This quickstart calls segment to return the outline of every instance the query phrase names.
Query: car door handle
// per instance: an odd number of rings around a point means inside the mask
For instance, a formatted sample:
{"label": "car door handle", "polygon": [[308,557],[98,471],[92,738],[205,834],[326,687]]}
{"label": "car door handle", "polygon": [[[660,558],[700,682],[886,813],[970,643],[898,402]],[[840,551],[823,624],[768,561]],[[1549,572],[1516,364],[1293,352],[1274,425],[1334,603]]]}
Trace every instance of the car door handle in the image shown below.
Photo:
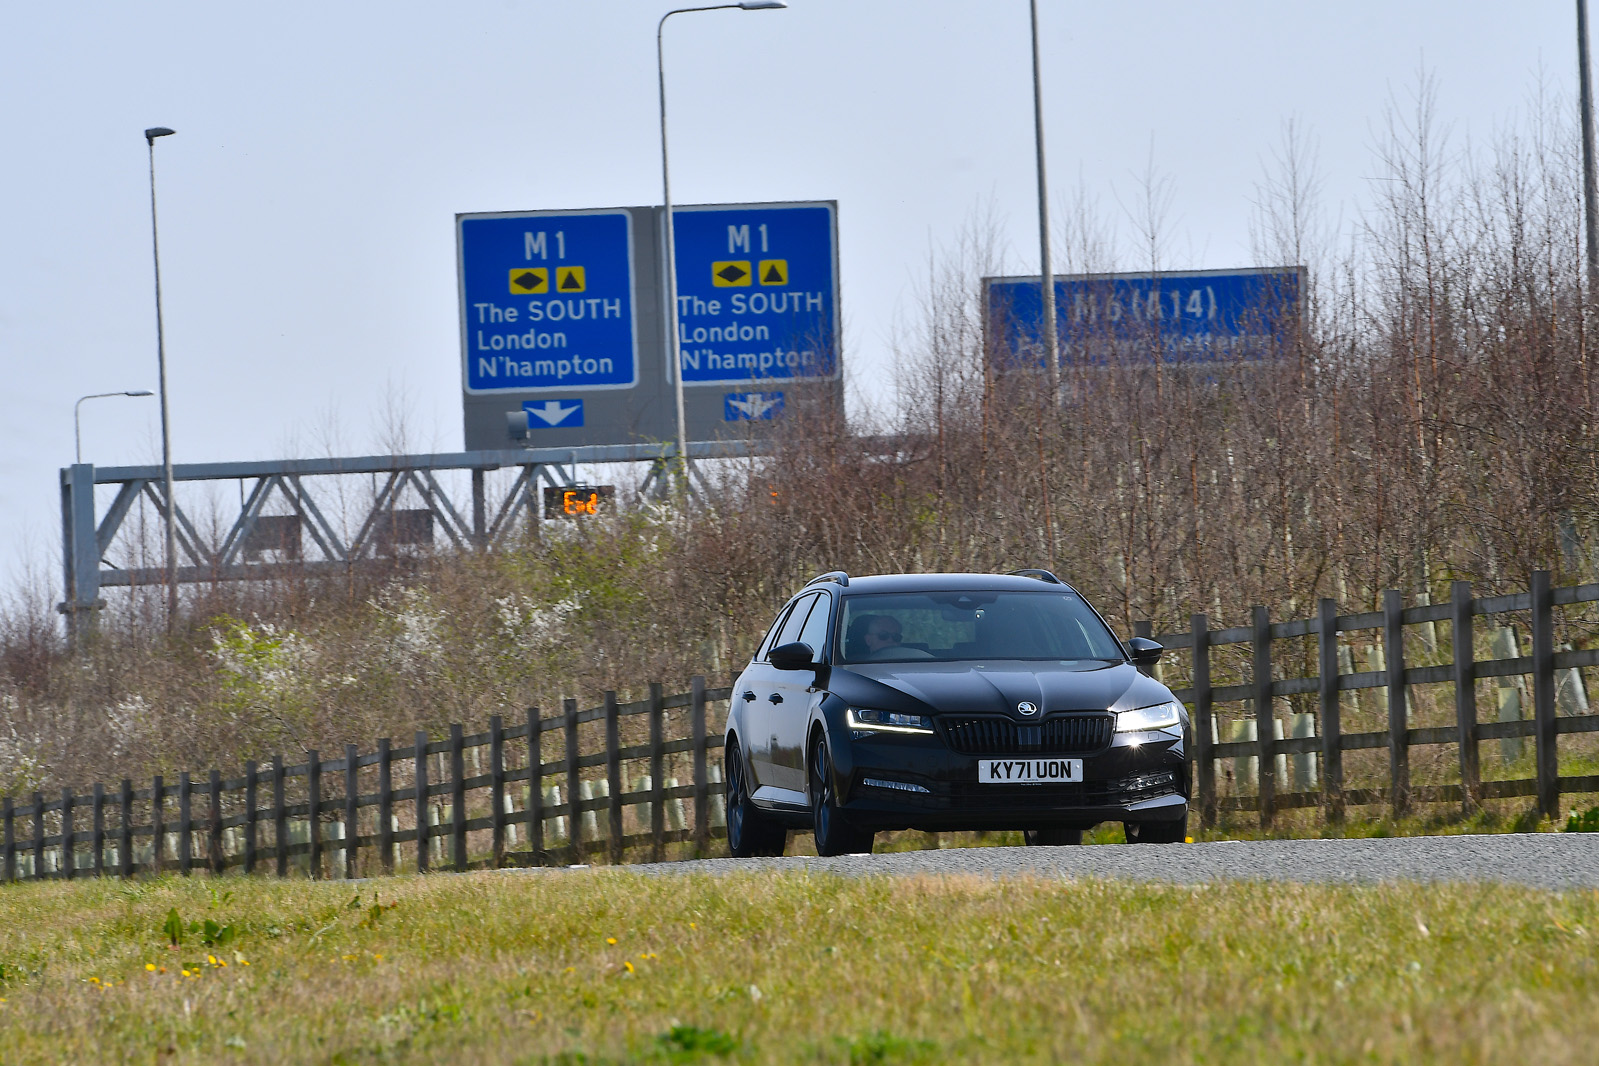
{"label": "car door handle", "polygon": [[780,694],[773,692],[767,699],[773,704],[780,704],[784,702],[783,698]]}
{"label": "car door handle", "polygon": [[747,690],[741,694],[741,698],[746,701],[752,701],[756,699],[755,692]]}

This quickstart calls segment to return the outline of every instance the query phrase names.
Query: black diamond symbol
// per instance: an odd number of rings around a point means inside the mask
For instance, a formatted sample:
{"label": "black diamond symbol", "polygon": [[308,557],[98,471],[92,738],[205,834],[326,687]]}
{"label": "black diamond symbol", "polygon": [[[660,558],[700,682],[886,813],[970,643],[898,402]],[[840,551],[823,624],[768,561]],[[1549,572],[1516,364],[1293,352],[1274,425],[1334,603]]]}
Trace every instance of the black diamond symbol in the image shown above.
{"label": "black diamond symbol", "polygon": [[539,276],[531,272],[525,272],[514,279],[518,286],[531,291],[539,286],[541,280]]}
{"label": "black diamond symbol", "polygon": [[576,272],[568,270],[565,274],[559,287],[563,290],[581,290],[582,286],[577,279]]}
{"label": "black diamond symbol", "polygon": [[735,264],[729,264],[720,271],[717,272],[717,276],[729,283],[735,282],[746,276],[747,272],[741,267]]}
{"label": "black diamond symbol", "polygon": [[774,263],[768,269],[763,278],[763,284],[780,284],[784,282],[784,278],[781,272]]}

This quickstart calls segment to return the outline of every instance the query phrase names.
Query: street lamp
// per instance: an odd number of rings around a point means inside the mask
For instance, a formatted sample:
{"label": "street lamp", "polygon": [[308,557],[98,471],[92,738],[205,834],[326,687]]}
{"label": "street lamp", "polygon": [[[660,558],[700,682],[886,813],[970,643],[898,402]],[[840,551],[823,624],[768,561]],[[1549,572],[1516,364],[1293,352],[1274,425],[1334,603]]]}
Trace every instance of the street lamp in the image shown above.
{"label": "street lamp", "polygon": [[175,506],[170,438],[170,426],[161,296],[155,177],[153,147],[155,139],[175,134],[174,130],[164,127],[151,127],[144,131],[149,151],[149,161],[152,219],[152,244],[154,263],[156,317],[157,321],[159,385],[162,433],[163,473],[165,503],[165,564],[168,588],[167,626],[170,631],[177,614],[178,598],[176,567]]}
{"label": "street lamp", "polygon": [[113,392],[87,395],[79,398],[74,406],[75,454],[77,463],[82,464],[81,447],[81,433],[80,414],[81,404],[86,400],[119,396],[136,397],[147,397],[154,394],[149,390],[129,390],[131,391]]}
{"label": "street lamp", "polygon": [[743,0],[743,2],[677,9],[666,12],[658,23],[657,41],[664,207],[666,264],[663,272],[667,303],[666,325],[669,337],[667,351],[673,372],[678,460],[685,485],[688,477],[685,406],[680,348],[675,255],[675,239],[669,176],[666,95],[663,36],[665,23],[672,15],[727,9],[758,10],[782,9],[787,7],[786,0]]}
{"label": "street lamp", "polygon": [[1040,237],[1042,313],[1045,355],[1047,360],[1047,377],[1052,406],[1059,406],[1060,398],[1059,338],[1056,319],[1054,275],[1052,265],[1042,109],[1041,72],[1037,0],[1030,0],[1035,121],[1035,137]]}

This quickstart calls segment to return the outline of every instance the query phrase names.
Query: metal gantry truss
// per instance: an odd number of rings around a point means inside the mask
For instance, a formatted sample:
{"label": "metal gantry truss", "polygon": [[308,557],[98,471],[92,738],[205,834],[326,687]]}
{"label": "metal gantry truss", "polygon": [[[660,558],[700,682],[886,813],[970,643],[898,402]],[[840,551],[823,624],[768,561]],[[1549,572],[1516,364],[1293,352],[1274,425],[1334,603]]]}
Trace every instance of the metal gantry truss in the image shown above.
{"label": "metal gantry truss", "polygon": [[[635,445],[176,465],[173,483],[238,482],[238,516],[215,527],[226,532],[205,537],[179,500],[173,510],[178,554],[175,577],[182,583],[259,579],[284,573],[344,571],[361,563],[446,544],[458,551],[479,551],[505,542],[515,528],[538,528],[542,487],[574,486],[578,465],[651,462],[645,489],[665,487],[674,464],[670,445]],[[149,565],[149,546],[122,532],[127,518],[141,500],[149,504],[157,520],[164,523],[168,508],[161,466],[108,467],[79,464],[60,470],[65,598],[61,606],[71,637],[91,621],[103,588],[159,585],[167,580],[165,565]],[[691,459],[749,457],[765,450],[752,442],[690,444]],[[371,485],[355,507],[337,479],[370,475]],[[116,485],[115,498],[98,514],[95,488]],[[330,521],[329,485],[340,492],[336,521]],[[118,565],[108,560],[120,542],[131,565]],[[491,490],[489,472],[516,470],[508,485],[499,477]],[[469,499],[461,499],[463,486],[447,484],[470,473]]]}

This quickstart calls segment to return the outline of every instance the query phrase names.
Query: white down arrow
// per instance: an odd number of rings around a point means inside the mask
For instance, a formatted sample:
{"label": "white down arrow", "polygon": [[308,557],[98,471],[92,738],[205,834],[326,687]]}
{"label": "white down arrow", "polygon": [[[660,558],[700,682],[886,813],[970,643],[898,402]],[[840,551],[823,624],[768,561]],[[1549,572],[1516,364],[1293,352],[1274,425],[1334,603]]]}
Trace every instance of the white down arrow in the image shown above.
{"label": "white down arrow", "polygon": [[581,409],[581,403],[576,403],[569,407],[563,405],[558,401],[547,401],[540,406],[526,405],[528,412],[550,426],[558,425],[574,412]]}

